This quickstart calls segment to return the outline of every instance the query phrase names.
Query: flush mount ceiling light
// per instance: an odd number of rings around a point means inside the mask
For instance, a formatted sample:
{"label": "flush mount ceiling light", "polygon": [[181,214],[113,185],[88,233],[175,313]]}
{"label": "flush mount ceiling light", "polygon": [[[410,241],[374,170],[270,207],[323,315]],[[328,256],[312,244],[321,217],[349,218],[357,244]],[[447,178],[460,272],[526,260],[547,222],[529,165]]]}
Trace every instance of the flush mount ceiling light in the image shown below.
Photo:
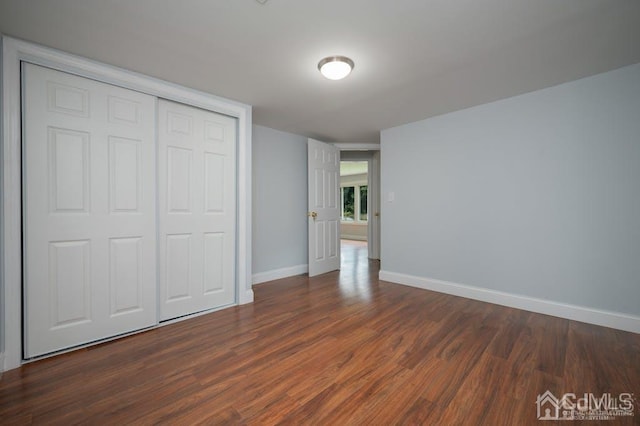
{"label": "flush mount ceiling light", "polygon": [[322,59],[318,64],[318,68],[322,75],[328,79],[335,80],[339,80],[348,76],[354,67],[354,62],[349,58],[342,56],[333,56]]}

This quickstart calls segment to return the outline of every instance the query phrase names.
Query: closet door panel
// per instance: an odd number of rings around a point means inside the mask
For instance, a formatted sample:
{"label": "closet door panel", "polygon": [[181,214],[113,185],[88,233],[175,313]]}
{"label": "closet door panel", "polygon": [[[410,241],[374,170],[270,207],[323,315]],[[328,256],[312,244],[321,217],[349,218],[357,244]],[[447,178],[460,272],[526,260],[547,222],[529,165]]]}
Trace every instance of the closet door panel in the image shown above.
{"label": "closet door panel", "polygon": [[147,95],[31,64],[23,64],[23,104],[24,108],[23,143],[24,273],[25,312],[24,317],[25,357],[30,358],[153,325],[157,322],[156,267],[156,199],[155,98]]}
{"label": "closet door panel", "polygon": [[189,106],[159,99],[158,108],[159,167],[160,275],[160,302],[161,320],[167,320],[201,311],[233,304],[235,297],[236,167],[236,119]]}

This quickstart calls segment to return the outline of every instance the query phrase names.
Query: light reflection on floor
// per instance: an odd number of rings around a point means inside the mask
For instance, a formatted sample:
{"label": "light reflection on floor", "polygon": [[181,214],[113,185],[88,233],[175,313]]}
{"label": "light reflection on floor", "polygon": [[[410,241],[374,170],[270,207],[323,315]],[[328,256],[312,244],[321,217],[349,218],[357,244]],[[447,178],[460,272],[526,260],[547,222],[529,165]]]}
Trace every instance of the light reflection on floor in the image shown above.
{"label": "light reflection on floor", "polygon": [[378,275],[379,262],[368,259],[368,247],[366,241],[341,240],[341,267],[339,277],[339,285],[341,293],[344,297],[366,301],[370,301],[372,296],[371,282],[377,282],[370,279],[371,275]]}

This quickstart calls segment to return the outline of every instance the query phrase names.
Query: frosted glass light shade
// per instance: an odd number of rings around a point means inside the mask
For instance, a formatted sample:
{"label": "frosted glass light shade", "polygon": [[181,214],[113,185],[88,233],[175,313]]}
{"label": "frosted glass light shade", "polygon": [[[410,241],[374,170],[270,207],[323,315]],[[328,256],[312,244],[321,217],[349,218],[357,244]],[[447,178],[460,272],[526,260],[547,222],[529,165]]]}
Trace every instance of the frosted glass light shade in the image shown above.
{"label": "frosted glass light shade", "polygon": [[322,75],[328,79],[335,80],[339,80],[344,78],[349,75],[355,65],[352,60],[343,56],[333,56],[322,59],[318,64],[318,68]]}

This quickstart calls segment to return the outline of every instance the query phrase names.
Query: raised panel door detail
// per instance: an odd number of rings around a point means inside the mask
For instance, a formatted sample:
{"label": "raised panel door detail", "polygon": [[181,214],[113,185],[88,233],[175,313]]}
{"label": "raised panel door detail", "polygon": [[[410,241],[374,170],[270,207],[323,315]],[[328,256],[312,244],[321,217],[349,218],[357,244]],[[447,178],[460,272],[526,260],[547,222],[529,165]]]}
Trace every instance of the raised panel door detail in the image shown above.
{"label": "raised panel door detail", "polygon": [[138,125],[140,121],[140,106],[139,102],[115,96],[109,96],[108,101],[108,121],[115,124]]}
{"label": "raised panel door detail", "polygon": [[136,140],[110,136],[108,141],[109,147],[109,186],[110,192],[109,203],[111,212],[128,213],[139,212],[139,201],[141,194],[141,170],[140,141]]}
{"label": "raised panel door detail", "polygon": [[169,133],[191,136],[193,132],[192,130],[193,124],[193,120],[190,116],[174,112],[169,112],[167,116],[168,132]]}
{"label": "raised panel door detail", "polygon": [[66,327],[91,320],[91,280],[90,241],[66,241],[49,243],[49,271],[51,328]]}
{"label": "raised panel door detail", "polygon": [[50,211],[57,213],[77,213],[89,211],[90,184],[89,179],[89,133],[65,129],[49,128],[48,134],[49,146],[49,188]]}
{"label": "raised panel door detail", "polygon": [[89,117],[89,91],[83,88],[75,87],[51,81],[47,81],[47,98],[48,110],[51,112],[61,113],[81,117]]}
{"label": "raised panel door detail", "polygon": [[339,182],[338,173],[334,171],[326,172],[327,181],[326,184],[325,189],[327,193],[327,199],[326,207],[331,208],[338,208],[337,203],[338,197],[337,193]]}
{"label": "raised panel door detail", "polygon": [[329,155],[329,161],[332,166],[339,168],[339,154],[336,152],[330,152]]}
{"label": "raised panel door detail", "polygon": [[224,211],[224,199],[225,183],[224,179],[225,173],[225,160],[224,156],[205,152],[204,156],[205,172],[205,211],[209,213],[218,213]]}
{"label": "raised panel door detail", "polygon": [[143,288],[142,263],[142,237],[129,237],[127,238],[111,238],[109,242],[110,244],[110,254],[109,283],[111,308],[110,312],[112,316],[120,315],[137,311],[142,309]]}
{"label": "raised panel door detail", "polygon": [[203,285],[205,295],[223,289],[224,283],[224,275],[223,273],[225,256],[224,249],[224,243],[225,235],[222,233],[206,233],[204,236],[204,281]]}
{"label": "raised panel door detail", "polygon": [[225,135],[225,130],[223,126],[218,123],[210,122],[205,120],[205,140],[211,142],[220,143],[224,143]]}
{"label": "raised panel door detail", "polygon": [[168,235],[166,239],[166,270],[167,296],[166,301],[170,302],[172,301],[191,297],[191,254],[192,236],[188,234],[180,235]]}
{"label": "raised panel door detail", "polygon": [[[316,240],[315,253],[315,260],[323,260],[325,257],[325,242],[324,238],[319,238]],[[323,236],[325,235],[325,221],[315,221],[315,229],[316,235]]]}
{"label": "raised panel door detail", "polygon": [[191,183],[192,161],[193,154],[192,150],[174,147],[167,147],[168,170],[167,174],[168,178],[168,212],[173,213],[187,213],[191,212]]}
{"label": "raised panel door detail", "polygon": [[320,169],[316,169],[314,172],[315,199],[315,208],[323,208],[325,204],[324,195],[325,197],[324,184],[324,170]]}
{"label": "raised panel door detail", "polygon": [[328,221],[328,239],[329,243],[328,252],[328,257],[333,258],[338,255],[339,235],[338,228],[339,230],[339,222],[334,220],[330,220],[332,221]]}
{"label": "raised panel door detail", "polygon": [[339,165],[338,158],[338,154],[335,152],[328,150],[324,149],[322,150],[323,154],[323,163],[329,166],[336,167],[340,166]]}

